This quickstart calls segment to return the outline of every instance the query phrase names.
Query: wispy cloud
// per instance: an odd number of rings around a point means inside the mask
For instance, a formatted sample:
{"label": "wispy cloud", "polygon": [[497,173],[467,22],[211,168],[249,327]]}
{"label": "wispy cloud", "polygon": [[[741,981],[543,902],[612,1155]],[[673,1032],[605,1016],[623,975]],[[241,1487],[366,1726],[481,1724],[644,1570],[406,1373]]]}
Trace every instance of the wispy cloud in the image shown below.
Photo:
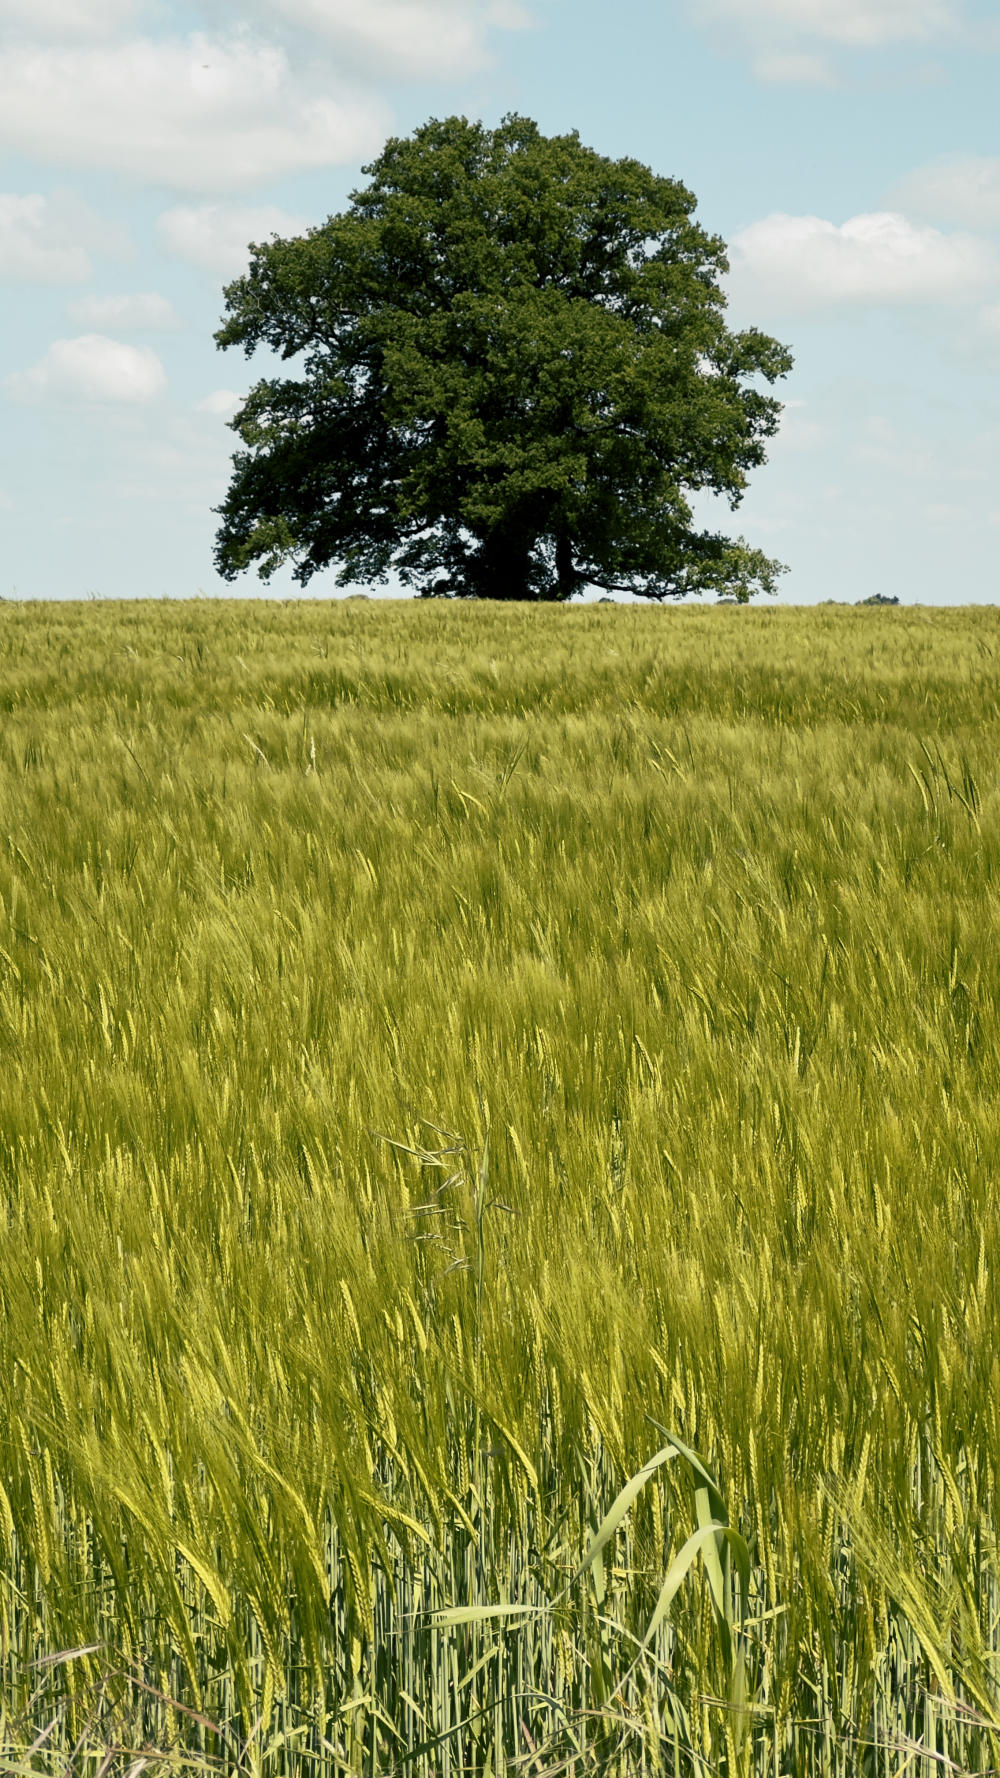
{"label": "wispy cloud", "polygon": [[0,32],[8,38],[22,36],[34,40],[51,38],[69,41],[113,36],[129,25],[137,14],[136,0],[2,0],[0,7]]}
{"label": "wispy cloud", "polygon": [[180,318],[170,301],[157,293],[147,292],[105,296],[88,295],[71,301],[67,306],[69,317],[78,325],[92,329],[112,328],[117,331],[173,331],[181,326]]}
{"label": "wispy cloud", "polygon": [[162,213],[156,222],[159,240],[167,250],[219,278],[232,279],[245,271],[249,261],[249,243],[266,241],[273,233],[285,237],[303,234],[310,225],[309,219],[290,214],[275,206],[246,207],[218,204],[198,206],[176,206]]}
{"label": "wispy cloud", "polygon": [[195,411],[213,416],[227,419],[231,417],[246,399],[244,395],[228,389],[218,389],[211,392],[195,404]]}
{"label": "wispy cloud", "polygon": [[983,157],[956,155],[939,159],[913,171],[893,188],[889,198],[901,208],[935,220],[973,228],[1000,228],[1000,157]]}
{"label": "wispy cloud", "polygon": [[46,198],[40,194],[25,195],[0,194],[0,274],[6,280],[23,280],[57,284],[83,282],[91,276],[90,256],[82,246],[68,241],[47,213]]}
{"label": "wispy cloud", "polygon": [[753,59],[753,71],[761,80],[775,84],[793,84],[834,88],[840,82],[832,61],[828,56],[803,50],[772,50],[760,51]]}
{"label": "wispy cloud", "polygon": [[714,35],[720,46],[742,48],[757,79],[767,83],[830,88],[849,84],[853,58],[873,51],[915,49],[963,43],[985,49],[1000,47],[1000,32],[994,42],[982,26],[964,16],[964,0],[688,0],[692,20]]}
{"label": "wispy cloud", "polygon": [[72,191],[63,189],[50,193],[0,193],[0,280],[54,284],[85,282],[92,274],[91,252],[102,251],[119,258],[129,252],[128,238],[119,226],[108,224]]}
{"label": "wispy cloud", "polygon": [[871,48],[900,43],[925,43],[958,29],[960,10],[953,0],[708,0],[707,13],[739,24],[753,40],[781,38],[788,40],[812,38],[849,47]]}

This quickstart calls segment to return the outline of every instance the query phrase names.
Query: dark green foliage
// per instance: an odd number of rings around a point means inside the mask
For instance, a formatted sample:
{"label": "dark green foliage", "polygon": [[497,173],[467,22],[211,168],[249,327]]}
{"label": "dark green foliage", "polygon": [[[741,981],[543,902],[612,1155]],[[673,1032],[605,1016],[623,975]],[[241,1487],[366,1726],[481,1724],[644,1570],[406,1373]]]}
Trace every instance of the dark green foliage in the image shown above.
{"label": "dark green foliage", "polygon": [[662,599],[692,591],[771,592],[782,567],[742,541],[694,529],[689,494],[710,489],[736,506],[778,423],[781,404],[753,384],[782,377],[792,365],[789,350],[756,329],[733,334],[724,323],[725,246],[690,220],[696,200],[684,186],[629,159],[612,161],[581,145],[576,133],[547,139],[527,118],[508,116],[493,132],[460,117],[431,121],[408,138],[390,140],[346,211],[297,239],[254,245],[250,271],[225,289],[228,319],[215,337],[220,347],[265,345],[300,364],[298,377],[260,380],[231,424],[242,440],[217,539],[216,565],[228,580],[254,563],[265,580],[287,560],[304,586],[317,571],[336,564],[338,585],[385,580],[390,567],[422,593],[566,601],[588,584]]}

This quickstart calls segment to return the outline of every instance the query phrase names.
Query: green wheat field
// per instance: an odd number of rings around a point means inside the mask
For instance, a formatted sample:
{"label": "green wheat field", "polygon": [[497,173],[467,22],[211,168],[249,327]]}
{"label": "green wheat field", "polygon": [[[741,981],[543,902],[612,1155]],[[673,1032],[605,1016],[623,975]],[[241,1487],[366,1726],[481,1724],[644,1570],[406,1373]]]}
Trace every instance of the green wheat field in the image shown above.
{"label": "green wheat field", "polygon": [[923,1778],[1000,1769],[1000,1016],[1000,614],[993,610],[560,607],[360,601],[0,605],[0,1771],[88,1778],[179,1771],[285,1778],[613,1775]]}

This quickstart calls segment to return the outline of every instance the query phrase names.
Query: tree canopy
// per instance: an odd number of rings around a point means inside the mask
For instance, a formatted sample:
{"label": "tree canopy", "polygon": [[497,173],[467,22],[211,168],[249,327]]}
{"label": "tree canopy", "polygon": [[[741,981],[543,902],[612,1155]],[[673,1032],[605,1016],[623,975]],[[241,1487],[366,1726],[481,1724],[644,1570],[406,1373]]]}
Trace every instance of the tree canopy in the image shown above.
{"label": "tree canopy", "polygon": [[299,375],[259,380],[230,424],[246,448],[236,453],[216,544],[216,567],[228,580],[255,563],[263,579],[290,560],[299,584],[336,565],[338,585],[384,582],[390,569],[422,594],[565,601],[588,585],[660,599],[708,589],[744,598],[773,589],[782,566],[742,541],[694,527],[690,495],[709,489],[736,507],[779,422],[781,403],[761,390],[792,367],[789,349],[757,329],[729,331],[719,279],[728,269],[724,242],[692,221],[695,199],[684,185],[629,158],[611,160],[582,145],[576,132],[547,139],[530,119],[511,114],[493,131],[459,117],[430,121],[408,138],[390,139],[346,210],[300,237],[252,245],[250,270],[224,289],[227,319],[214,337],[221,348],[265,346],[298,365]]}

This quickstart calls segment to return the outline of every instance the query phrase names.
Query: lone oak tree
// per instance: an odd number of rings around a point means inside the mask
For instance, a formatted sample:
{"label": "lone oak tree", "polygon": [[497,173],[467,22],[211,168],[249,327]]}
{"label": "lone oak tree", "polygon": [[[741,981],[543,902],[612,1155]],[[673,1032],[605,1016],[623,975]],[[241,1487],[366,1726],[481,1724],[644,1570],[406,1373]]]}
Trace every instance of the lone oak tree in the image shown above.
{"label": "lone oak tree", "polygon": [[693,528],[689,493],[707,488],[739,505],[750,470],[765,461],[764,441],[776,431],[782,406],[752,381],[772,383],[792,367],[789,350],[759,330],[728,331],[718,278],[728,269],[724,243],[691,221],[696,200],[684,186],[628,158],[612,161],[581,145],[577,133],[546,139],[531,120],[511,114],[493,131],[459,117],[430,121],[408,139],[390,139],[347,210],[299,238],[252,245],[250,270],[223,291],[228,318],[215,336],[219,347],[267,345],[286,359],[301,358],[301,376],[258,381],[231,424],[247,449],[236,454],[215,548],[218,571],[229,580],[256,561],[262,579],[291,559],[299,582],[336,563],[338,585],[385,580],[389,569],[423,594],[566,601],[587,585],[660,599],[706,589],[747,599],[754,590],[773,591],[781,566],[744,542]]}

